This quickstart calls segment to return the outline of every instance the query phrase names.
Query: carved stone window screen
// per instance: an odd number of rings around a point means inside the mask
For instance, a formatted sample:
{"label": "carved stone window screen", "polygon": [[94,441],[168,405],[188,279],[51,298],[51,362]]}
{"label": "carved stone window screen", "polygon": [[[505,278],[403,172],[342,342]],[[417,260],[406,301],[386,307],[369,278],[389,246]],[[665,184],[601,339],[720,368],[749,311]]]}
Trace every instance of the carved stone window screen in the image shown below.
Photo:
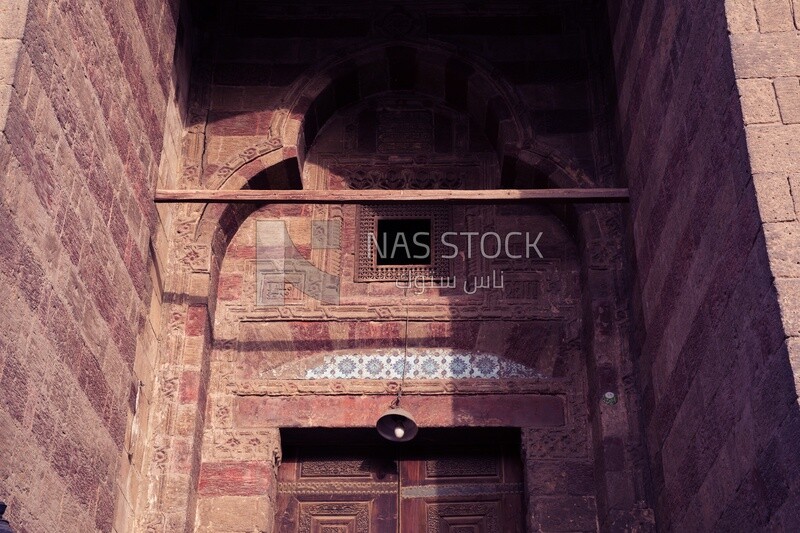
{"label": "carved stone window screen", "polygon": [[[355,282],[366,282],[393,281],[421,276],[437,278],[445,278],[450,276],[451,268],[450,260],[442,257],[452,250],[442,250],[441,235],[449,229],[451,216],[449,206],[418,205],[401,205],[362,205],[357,208],[357,234]],[[431,263],[427,265],[377,265],[377,252],[374,247],[378,237],[377,228],[378,220],[389,218],[406,219],[418,218],[431,220]]]}

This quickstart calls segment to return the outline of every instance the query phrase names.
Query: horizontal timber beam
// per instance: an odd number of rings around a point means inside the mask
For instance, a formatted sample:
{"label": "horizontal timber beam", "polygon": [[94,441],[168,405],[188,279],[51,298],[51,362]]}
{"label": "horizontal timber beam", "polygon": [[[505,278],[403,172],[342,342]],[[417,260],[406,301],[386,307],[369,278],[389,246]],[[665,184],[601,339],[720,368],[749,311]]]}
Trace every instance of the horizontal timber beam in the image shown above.
{"label": "horizontal timber beam", "polygon": [[155,203],[298,203],[321,204],[397,203],[433,202],[440,201],[475,203],[526,202],[536,201],[589,202],[626,202],[629,198],[628,188],[565,188],[561,189],[517,189],[461,190],[443,189],[435,190],[257,190],[156,190]]}

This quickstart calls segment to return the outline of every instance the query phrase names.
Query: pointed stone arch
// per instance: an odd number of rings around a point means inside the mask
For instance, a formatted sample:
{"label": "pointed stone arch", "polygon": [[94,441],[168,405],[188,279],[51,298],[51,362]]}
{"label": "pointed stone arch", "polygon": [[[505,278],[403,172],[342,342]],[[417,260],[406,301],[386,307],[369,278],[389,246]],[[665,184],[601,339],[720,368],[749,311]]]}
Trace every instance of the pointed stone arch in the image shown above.
{"label": "pointed stone arch", "polygon": [[338,110],[372,95],[390,91],[408,91],[436,98],[456,110],[469,114],[475,124],[481,128],[496,151],[500,160],[507,151],[520,148],[533,137],[533,132],[523,104],[512,87],[496,69],[482,60],[444,43],[404,41],[376,43],[369,47],[340,53],[310,70],[296,81],[281,104],[285,108],[274,117],[272,127],[279,135],[285,146],[297,147],[299,165],[303,165],[305,157],[322,127]]}
{"label": "pointed stone arch", "polygon": [[[428,94],[438,94],[448,103],[470,113],[494,142],[506,187],[590,187],[595,184],[587,173],[538,141],[526,119],[525,108],[509,85],[479,61],[466,59],[454,49],[408,44],[391,45],[381,44],[349,56],[338,56],[311,70],[297,82],[274,119],[272,130],[276,136],[238,155],[216,173],[209,185],[215,188],[244,189],[251,178],[266,169],[295,158],[301,169],[308,148],[326,119],[348,102],[346,98],[336,96],[355,76],[360,88],[361,74],[375,68],[386,75],[387,90],[393,89],[392,83],[401,90],[424,90]],[[621,405],[615,413],[606,413],[593,403],[598,393],[610,390],[633,396],[635,392],[629,385],[631,368],[622,326],[609,323],[609,315],[618,320],[625,309],[624,291],[620,297],[621,272],[615,265],[621,258],[620,209],[613,206],[589,205],[571,205],[564,208],[566,218],[570,220],[581,246],[582,303],[584,320],[583,345],[589,368],[589,405],[598,461],[607,446],[613,446],[623,428],[618,427]],[[192,286],[192,301],[186,321],[202,322],[203,328],[192,323],[191,329],[212,340],[194,358],[201,362],[199,375],[207,376],[214,344],[214,325],[220,269],[228,244],[242,223],[258,206],[245,204],[212,204],[195,211],[194,226],[189,245],[202,256],[196,263],[209,266],[194,271],[203,274]],[[432,51],[426,62],[439,61],[438,65],[445,73],[437,85],[418,87],[405,81],[391,82],[391,73],[408,61],[420,68],[425,62],[413,63],[407,49]],[[611,467],[598,462],[600,481],[610,487],[615,479]]]}

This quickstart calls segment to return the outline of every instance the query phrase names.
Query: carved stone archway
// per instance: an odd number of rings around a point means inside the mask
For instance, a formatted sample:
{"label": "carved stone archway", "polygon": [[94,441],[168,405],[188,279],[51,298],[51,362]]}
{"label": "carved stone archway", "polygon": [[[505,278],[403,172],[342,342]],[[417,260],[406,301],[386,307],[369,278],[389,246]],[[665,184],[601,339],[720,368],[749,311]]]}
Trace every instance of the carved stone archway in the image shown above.
{"label": "carved stone archway", "polygon": [[[224,357],[230,347],[215,337],[213,329],[220,289],[220,269],[232,237],[257,206],[237,204],[184,207],[175,250],[177,269],[169,276],[171,321],[161,349],[167,355],[162,374],[160,404],[163,420],[153,451],[152,490],[162,492],[175,484],[189,495],[185,497],[156,499],[146,524],[153,532],[164,526],[181,531],[193,523],[203,451],[203,430],[206,416],[231,416],[204,412],[213,357]],[[646,519],[647,511],[633,502],[617,503],[609,496],[620,491],[634,495],[643,493],[642,450],[638,447],[624,447],[623,443],[642,442],[638,434],[638,398],[633,386],[633,370],[627,346],[628,310],[622,251],[622,208],[609,205],[566,206],[563,217],[573,229],[580,251],[583,330],[580,335],[587,360],[589,421],[592,427],[599,520],[628,528]],[[481,119],[487,133],[494,141],[506,186],[591,187],[594,182],[585,172],[537,142],[525,118],[524,107],[515,98],[511,89],[493,72],[447,48],[438,49],[425,45],[427,63],[450,72],[438,87],[418,87],[403,80],[401,89],[433,91]],[[337,91],[372,68],[385,69],[388,74],[416,48],[405,45],[378,46],[348,57],[337,57],[311,71],[298,82],[285,103],[286,111],[276,115],[273,130],[279,133],[233,159],[215,174],[209,184],[218,188],[241,188],[258,172],[295,157],[302,167],[309,143],[321,128],[320,117],[336,112]],[[267,472],[276,464],[276,434],[254,436],[264,454],[257,467]],[[601,403],[601,393],[614,391],[622,400],[613,406]],[[180,417],[180,425],[170,422]]]}

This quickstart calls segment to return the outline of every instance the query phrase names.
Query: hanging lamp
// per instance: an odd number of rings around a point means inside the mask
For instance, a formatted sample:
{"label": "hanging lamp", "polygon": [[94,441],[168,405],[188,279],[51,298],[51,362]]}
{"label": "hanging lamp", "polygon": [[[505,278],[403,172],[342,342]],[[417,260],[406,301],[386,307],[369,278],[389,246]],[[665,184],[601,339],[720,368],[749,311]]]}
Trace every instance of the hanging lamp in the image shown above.
{"label": "hanging lamp", "polygon": [[405,379],[408,353],[408,307],[406,311],[405,336],[403,366],[401,383],[397,391],[397,395],[388,408],[378,419],[376,423],[376,428],[379,434],[384,438],[393,442],[406,442],[412,440],[416,435],[419,428],[412,414],[408,411],[400,407],[400,403]]}

